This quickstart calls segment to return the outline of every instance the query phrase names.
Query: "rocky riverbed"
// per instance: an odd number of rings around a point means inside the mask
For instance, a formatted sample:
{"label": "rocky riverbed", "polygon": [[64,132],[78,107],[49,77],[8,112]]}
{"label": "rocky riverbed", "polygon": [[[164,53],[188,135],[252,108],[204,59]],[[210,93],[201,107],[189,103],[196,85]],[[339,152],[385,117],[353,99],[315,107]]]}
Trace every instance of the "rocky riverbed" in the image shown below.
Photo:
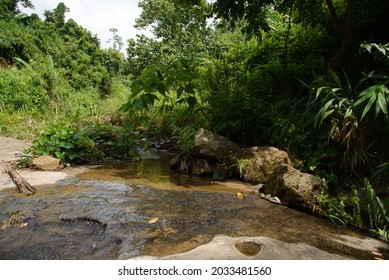
{"label": "rocky riverbed", "polygon": [[[279,205],[273,204],[259,197],[248,184],[232,181],[220,182],[170,172],[166,158],[117,165],[72,167],[55,172],[23,170],[19,173],[38,190],[32,197],[18,193],[10,178],[3,172],[0,177],[0,259],[194,259],[389,259],[389,244],[352,229],[337,226],[323,219]],[[23,149],[24,143],[7,139],[7,146],[0,144],[0,162],[12,160],[14,152]]]}

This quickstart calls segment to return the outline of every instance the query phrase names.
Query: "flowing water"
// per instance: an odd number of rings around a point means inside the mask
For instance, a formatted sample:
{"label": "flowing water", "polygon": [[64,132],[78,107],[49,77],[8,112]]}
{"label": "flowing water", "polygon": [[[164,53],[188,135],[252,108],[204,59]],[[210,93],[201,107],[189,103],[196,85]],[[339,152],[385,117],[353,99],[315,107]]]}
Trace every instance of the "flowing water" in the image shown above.
{"label": "flowing water", "polygon": [[[380,247],[375,248],[375,252],[363,250],[347,241],[349,237],[364,240],[368,236],[357,231],[334,225],[328,221],[263,200],[254,194],[250,186],[239,182],[214,182],[210,179],[181,175],[170,172],[167,158],[156,160],[143,160],[139,162],[107,166],[95,168],[80,174],[73,178],[60,181],[55,185],[38,186],[36,195],[26,197],[12,189],[0,190],[0,259],[124,259],[146,255],[155,256],[164,256],[190,250],[208,242],[215,236],[221,234],[234,237],[243,236],[257,236],[270,237],[286,243],[303,243],[327,252],[347,258],[360,259],[372,259],[379,254],[380,258],[388,259],[389,255],[387,243],[377,241]],[[237,192],[243,193],[245,198],[238,198]]]}

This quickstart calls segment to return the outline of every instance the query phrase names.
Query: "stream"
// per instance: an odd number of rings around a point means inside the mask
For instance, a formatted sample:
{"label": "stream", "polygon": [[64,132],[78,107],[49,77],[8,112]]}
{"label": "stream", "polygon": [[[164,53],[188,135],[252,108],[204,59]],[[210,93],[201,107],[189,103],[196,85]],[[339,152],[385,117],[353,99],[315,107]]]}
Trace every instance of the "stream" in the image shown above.
{"label": "stream", "polygon": [[[89,169],[79,174],[59,181],[54,185],[37,186],[37,193],[32,196],[25,196],[10,188],[0,190],[0,259],[125,259],[145,256],[160,257],[187,252],[211,241],[215,236],[244,237],[259,237],[270,238],[284,244],[304,244],[310,248],[326,253],[322,258],[371,259],[378,258],[389,259],[389,248],[388,243],[375,239],[355,230],[338,226],[324,219],[268,202],[254,193],[251,186],[237,181],[214,182],[210,179],[183,175],[169,171],[168,156],[160,159],[108,165]],[[367,249],[360,246],[364,241],[373,245]],[[236,193],[241,193],[244,197],[239,197]]]}

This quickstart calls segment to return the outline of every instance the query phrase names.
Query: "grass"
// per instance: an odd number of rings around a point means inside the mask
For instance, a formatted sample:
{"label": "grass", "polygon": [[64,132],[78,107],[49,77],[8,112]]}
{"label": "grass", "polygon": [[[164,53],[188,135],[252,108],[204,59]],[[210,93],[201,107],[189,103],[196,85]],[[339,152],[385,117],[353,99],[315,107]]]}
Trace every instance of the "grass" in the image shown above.
{"label": "grass", "polygon": [[129,94],[129,88],[125,86],[121,80],[117,79],[113,81],[112,92],[108,97],[101,97],[99,91],[93,88],[84,90],[80,92],[75,92],[71,90],[64,90],[61,95],[61,100],[50,100],[44,108],[36,108],[32,106],[21,108],[17,110],[10,110],[4,107],[0,108],[0,134],[4,136],[12,137],[25,140],[33,140],[43,131],[45,127],[59,123],[71,124],[77,126],[83,126],[96,123],[102,124],[106,123],[119,122],[122,117],[118,112],[121,105],[126,101]]}

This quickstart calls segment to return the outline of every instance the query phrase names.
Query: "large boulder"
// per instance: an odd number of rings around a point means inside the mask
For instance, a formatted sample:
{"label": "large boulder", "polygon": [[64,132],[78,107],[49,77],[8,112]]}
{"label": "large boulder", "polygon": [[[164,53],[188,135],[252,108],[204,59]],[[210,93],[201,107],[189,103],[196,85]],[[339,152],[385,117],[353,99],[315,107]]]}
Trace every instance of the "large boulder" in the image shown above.
{"label": "large boulder", "polygon": [[227,158],[231,153],[239,152],[240,148],[238,145],[227,138],[210,131],[203,128],[201,128],[195,133],[194,144],[195,150],[200,154],[206,157],[212,158],[223,159]]}
{"label": "large boulder", "polygon": [[314,202],[314,193],[320,186],[323,181],[319,178],[310,174],[300,172],[288,164],[284,164],[277,167],[269,178],[265,187],[265,193],[278,197],[284,205],[285,205],[303,210],[313,211]]}
{"label": "large boulder", "polygon": [[[273,172],[275,168],[282,164],[292,164],[286,152],[273,147],[263,147],[241,148],[238,145],[227,138],[210,131],[203,128],[201,128],[195,133],[194,146],[196,151],[204,158],[223,160],[228,166],[235,166],[237,170],[245,181],[252,183],[265,183]],[[216,178],[225,176],[219,176],[216,174]],[[196,167],[194,171],[198,171]]]}
{"label": "large boulder", "polygon": [[283,164],[292,164],[286,152],[270,146],[265,146],[263,147],[255,147],[244,149],[242,149],[240,153],[234,155],[237,157],[234,159],[230,159],[231,161],[235,161],[239,171],[242,177],[245,181],[258,184],[259,183],[265,183],[272,174],[277,167]]}

